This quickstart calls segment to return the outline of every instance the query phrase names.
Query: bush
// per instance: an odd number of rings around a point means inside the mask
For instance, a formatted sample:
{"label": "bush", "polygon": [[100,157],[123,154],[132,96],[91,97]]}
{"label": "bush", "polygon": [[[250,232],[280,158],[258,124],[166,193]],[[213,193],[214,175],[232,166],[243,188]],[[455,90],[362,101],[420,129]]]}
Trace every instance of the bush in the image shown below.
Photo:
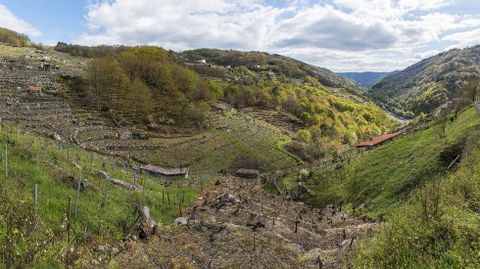
{"label": "bush", "polygon": [[236,169],[243,168],[250,169],[263,170],[264,167],[267,167],[267,163],[264,161],[260,160],[254,156],[245,154],[241,154],[233,161],[230,167],[230,169]]}
{"label": "bush", "polygon": [[324,158],[329,151],[327,147],[321,143],[304,143],[296,141],[291,141],[293,142],[288,143],[285,147],[288,151],[296,155],[306,162],[310,162]]}

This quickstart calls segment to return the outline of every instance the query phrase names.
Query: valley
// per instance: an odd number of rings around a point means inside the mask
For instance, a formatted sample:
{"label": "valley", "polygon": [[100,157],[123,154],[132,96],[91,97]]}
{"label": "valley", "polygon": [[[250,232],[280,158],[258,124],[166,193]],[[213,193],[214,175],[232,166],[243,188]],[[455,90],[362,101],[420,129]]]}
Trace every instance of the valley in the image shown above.
{"label": "valley", "polygon": [[[480,142],[479,84],[476,79],[476,47],[448,51],[422,61],[404,70],[390,73],[367,73],[363,84],[328,70],[277,54],[252,51],[197,49],[178,52],[153,46],[87,46],[59,43],[53,47],[31,44],[28,37],[3,29],[0,36],[0,150],[0,267],[13,268],[388,268],[477,268],[479,260]],[[384,143],[373,143],[386,134]]]}

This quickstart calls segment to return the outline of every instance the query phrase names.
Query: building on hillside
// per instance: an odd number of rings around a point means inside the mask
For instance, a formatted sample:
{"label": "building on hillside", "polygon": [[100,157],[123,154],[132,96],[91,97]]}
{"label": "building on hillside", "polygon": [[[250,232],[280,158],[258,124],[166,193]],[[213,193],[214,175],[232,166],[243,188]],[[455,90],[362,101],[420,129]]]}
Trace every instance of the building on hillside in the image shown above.
{"label": "building on hillside", "polygon": [[188,176],[189,170],[189,168],[165,168],[149,164],[145,165],[140,166],[140,170],[144,171],[156,176],[169,177],[178,178],[180,177],[184,177]]}
{"label": "building on hillside", "polygon": [[256,169],[239,168],[235,168],[233,169],[226,169],[222,170],[223,173],[232,175],[237,177],[251,179],[256,179],[259,177],[260,173],[260,171]]}
{"label": "building on hillside", "polygon": [[34,92],[38,91],[41,91],[42,89],[42,87],[38,86],[31,86],[28,88],[32,91],[36,91]]}
{"label": "building on hillside", "polygon": [[393,133],[382,135],[360,143],[355,146],[358,148],[371,148],[379,145],[387,141],[391,140],[400,135],[404,132],[402,130],[394,133]]}
{"label": "building on hillside", "polygon": [[218,112],[226,112],[232,109],[232,106],[226,103],[222,103],[224,102],[221,103],[217,103],[211,106]]}

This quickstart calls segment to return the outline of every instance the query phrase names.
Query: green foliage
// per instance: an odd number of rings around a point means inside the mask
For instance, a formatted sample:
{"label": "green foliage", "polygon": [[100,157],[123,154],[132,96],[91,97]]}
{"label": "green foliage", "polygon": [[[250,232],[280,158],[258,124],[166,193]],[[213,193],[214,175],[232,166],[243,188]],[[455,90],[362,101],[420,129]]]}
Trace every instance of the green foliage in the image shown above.
{"label": "green foliage", "polygon": [[296,138],[300,141],[306,143],[311,143],[312,141],[312,135],[309,130],[302,129],[304,130],[299,130],[296,135]]}
{"label": "green foliage", "polygon": [[13,31],[5,28],[0,27],[0,42],[2,42],[13,46],[22,47],[29,45],[30,43],[28,36]]}
{"label": "green foliage", "polygon": [[[454,97],[463,88],[464,81],[472,79],[480,76],[480,70],[477,63],[480,58],[480,46],[474,46],[463,49],[453,49],[421,61],[399,72],[393,72],[372,86],[369,95],[382,103],[391,110],[396,113],[405,117],[412,118],[422,112],[429,113],[433,111],[440,105]],[[470,89],[475,89],[477,86],[470,83],[471,86],[476,86]]]}
{"label": "green foliage", "polygon": [[[18,140],[15,130],[3,125],[0,131],[0,143],[3,155],[0,170],[0,252],[1,262],[14,268],[29,268],[33,265],[45,268],[64,267],[59,265],[72,245],[79,248],[85,245],[111,242],[123,238],[126,224],[131,225],[135,220],[134,209],[136,205],[148,205],[153,219],[162,223],[171,223],[178,213],[179,206],[186,206],[194,200],[200,188],[199,184],[189,184],[191,179],[178,179],[174,182],[158,178],[156,186],[153,177],[137,174],[137,185],[144,179],[146,196],[132,191],[128,191],[111,184],[107,204],[102,207],[106,185],[105,178],[95,172],[107,169],[112,177],[133,184],[133,170],[120,166],[119,162],[123,163],[127,161],[111,157],[104,168],[101,161],[105,156],[69,146],[68,154],[65,145],[59,145],[50,140],[20,130]],[[83,166],[83,177],[93,187],[81,189],[77,217],[73,213],[76,186],[75,182],[80,172],[73,162]],[[71,241],[67,242],[66,222],[68,198],[72,198],[72,230]],[[173,205],[173,201],[167,203],[161,201],[163,191],[172,199],[174,194],[182,194],[185,198],[184,202]],[[39,184],[38,214],[35,216],[34,203],[34,185]],[[5,145],[8,145],[8,177],[5,170]],[[85,266],[82,262],[90,264],[91,260],[77,262],[80,268]],[[92,170],[90,174],[89,156],[93,156]],[[156,203],[151,202],[154,195],[156,195]],[[209,184],[209,180],[205,179],[205,185]]]}
{"label": "green foliage", "polygon": [[59,52],[67,53],[73,56],[77,56],[90,58],[99,57],[113,56],[117,53],[125,50],[129,47],[123,46],[111,46],[103,45],[94,47],[77,45],[69,44],[62,42],[58,42],[54,49]]}
{"label": "green foliage", "polygon": [[90,61],[87,71],[87,84],[84,88],[86,98],[85,102],[93,99],[97,109],[105,106],[117,112],[122,116],[135,123],[144,123],[153,121],[160,122],[167,117],[180,125],[202,124],[206,118],[206,114],[209,110],[207,102],[211,100],[217,95],[222,94],[217,87],[213,92],[208,83],[200,79],[196,73],[171,61],[169,53],[161,48],[151,47],[137,47],[123,50],[111,56],[94,59]]}
{"label": "green foliage", "polygon": [[[400,205],[408,197],[411,192],[433,177],[444,174],[447,166],[440,160],[441,151],[450,145],[456,145],[466,137],[469,131],[475,128],[480,121],[473,108],[471,108],[460,113],[458,119],[451,121],[440,120],[429,124],[427,128],[417,130],[402,136],[387,144],[372,150],[348,156],[348,161],[342,166],[333,168],[328,166],[317,170],[308,185],[317,192],[317,196],[311,199],[311,203],[322,205],[332,202],[341,202],[350,203],[357,208],[363,205],[365,212],[356,211],[359,213],[364,213],[376,217],[389,212]],[[445,126],[445,134],[441,135],[439,127]]]}
{"label": "green foliage", "polygon": [[432,111],[436,108],[445,103],[449,100],[449,92],[442,85],[435,83],[430,83],[432,84],[427,84],[421,92],[421,95],[412,100],[407,103],[407,108],[414,112],[418,115],[419,113]]}

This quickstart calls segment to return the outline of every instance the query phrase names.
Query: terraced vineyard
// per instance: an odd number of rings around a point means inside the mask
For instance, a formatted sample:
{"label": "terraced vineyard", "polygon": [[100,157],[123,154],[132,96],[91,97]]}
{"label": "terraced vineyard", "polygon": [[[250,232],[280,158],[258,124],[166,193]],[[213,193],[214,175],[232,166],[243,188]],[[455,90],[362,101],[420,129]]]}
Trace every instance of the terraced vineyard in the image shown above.
{"label": "terraced vineyard", "polygon": [[[247,116],[242,113],[211,114],[210,129],[197,133],[158,134],[135,128],[126,129],[129,134],[140,134],[121,137],[120,132],[126,128],[115,126],[113,122],[100,113],[78,105],[74,90],[57,82],[58,75],[68,75],[75,67],[79,75],[85,58],[62,58],[63,54],[38,52],[27,50],[19,50],[12,48],[13,53],[3,47],[0,59],[4,57],[0,79],[0,108],[3,113],[3,121],[16,123],[62,141],[75,143],[82,147],[104,153],[168,167],[191,167],[191,171],[219,171],[230,166],[240,157],[249,156],[262,162],[264,170],[284,169],[296,164],[297,160],[280,147],[290,139],[273,125]],[[62,59],[54,62],[58,64],[59,70],[41,70],[37,67],[45,58]],[[43,87],[41,91],[31,90],[31,86]]]}
{"label": "terraced vineyard", "polygon": [[292,135],[299,130],[305,127],[305,125],[301,120],[290,114],[282,111],[267,110],[256,108],[246,108],[241,111],[255,118],[257,118],[269,123],[277,127],[284,132],[290,135]]}

